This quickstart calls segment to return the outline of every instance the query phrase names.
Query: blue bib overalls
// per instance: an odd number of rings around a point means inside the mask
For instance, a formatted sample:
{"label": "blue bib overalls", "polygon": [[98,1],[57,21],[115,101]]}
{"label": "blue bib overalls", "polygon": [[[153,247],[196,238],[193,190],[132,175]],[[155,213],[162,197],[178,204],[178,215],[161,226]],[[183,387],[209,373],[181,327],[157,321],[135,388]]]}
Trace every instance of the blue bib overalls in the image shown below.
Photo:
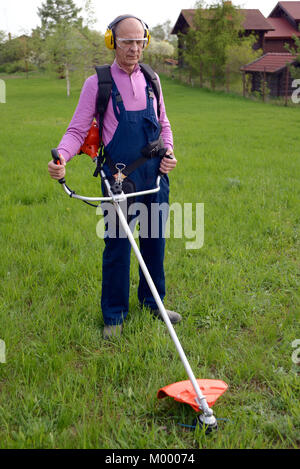
{"label": "blue bib overalls", "polygon": [[[116,86],[113,81],[112,94],[112,102],[114,111],[118,124],[114,137],[104,149],[114,163],[120,162],[128,165],[140,158],[142,148],[149,143],[158,139],[160,132],[160,126],[153,107],[153,95],[148,84],[145,90],[147,98],[147,108],[139,111],[127,111]],[[102,276],[102,289],[101,306],[105,324],[110,325],[121,324],[128,314],[129,305],[130,259],[131,245],[127,238],[117,237],[110,237],[106,232],[105,239],[105,248],[103,253]],[[139,242],[140,250],[151,276],[160,296],[163,302],[165,294],[165,281],[163,264],[164,258],[165,239],[163,234],[166,217],[166,210],[158,210],[153,213],[157,214],[155,222],[159,222],[159,230],[155,230],[155,236],[151,236],[151,225],[154,223],[151,204],[163,204],[164,209],[168,208],[169,194],[169,183],[168,176],[164,175],[161,179],[161,187],[158,193],[137,197],[135,201],[143,204],[147,207],[148,229],[148,236],[144,237],[140,235]],[[154,188],[160,163],[159,157],[154,157],[132,172],[129,176],[136,186],[136,191]],[[138,290],[138,298],[141,305],[145,305],[152,309],[158,309],[141,269],[139,269],[140,280]],[[103,168],[106,174],[111,175],[108,166],[105,162]]]}

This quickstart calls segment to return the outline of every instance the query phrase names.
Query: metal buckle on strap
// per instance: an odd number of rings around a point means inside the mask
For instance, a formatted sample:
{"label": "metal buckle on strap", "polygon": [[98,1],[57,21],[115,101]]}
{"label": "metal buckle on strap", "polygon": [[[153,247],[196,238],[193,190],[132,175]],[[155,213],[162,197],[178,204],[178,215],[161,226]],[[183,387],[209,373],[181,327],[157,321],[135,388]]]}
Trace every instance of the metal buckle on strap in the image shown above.
{"label": "metal buckle on strap", "polygon": [[158,138],[158,140],[151,142],[143,148],[142,147],[141,153],[144,158],[148,158],[150,159],[157,156],[158,155],[158,151],[160,147],[160,141]]}
{"label": "metal buckle on strap", "polygon": [[150,159],[157,156],[158,149],[159,149],[158,145],[156,146],[148,153],[147,157]]}

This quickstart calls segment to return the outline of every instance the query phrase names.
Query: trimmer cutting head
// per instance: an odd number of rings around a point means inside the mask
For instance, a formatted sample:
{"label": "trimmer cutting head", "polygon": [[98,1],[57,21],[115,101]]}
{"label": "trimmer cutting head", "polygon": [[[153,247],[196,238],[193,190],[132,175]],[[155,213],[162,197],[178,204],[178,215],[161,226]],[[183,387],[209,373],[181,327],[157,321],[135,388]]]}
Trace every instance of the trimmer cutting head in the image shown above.
{"label": "trimmer cutting head", "polygon": [[[158,391],[157,398],[163,398],[167,396],[172,397],[179,402],[188,404],[197,412],[201,411],[201,401],[200,403],[190,379],[185,381],[177,382],[162,388]],[[203,399],[205,399],[209,407],[212,407],[218,398],[227,390],[228,386],[224,381],[209,379],[197,379],[198,386],[203,394]],[[199,425],[200,428],[204,428],[206,435],[218,429],[217,421],[210,408],[209,409],[200,414],[194,419],[192,427]]]}
{"label": "trimmer cutting head", "polygon": [[204,428],[206,436],[207,435],[218,430],[217,420],[214,416],[210,417],[207,417],[203,414],[199,414],[194,420],[192,426],[196,428],[198,424],[200,429]]}

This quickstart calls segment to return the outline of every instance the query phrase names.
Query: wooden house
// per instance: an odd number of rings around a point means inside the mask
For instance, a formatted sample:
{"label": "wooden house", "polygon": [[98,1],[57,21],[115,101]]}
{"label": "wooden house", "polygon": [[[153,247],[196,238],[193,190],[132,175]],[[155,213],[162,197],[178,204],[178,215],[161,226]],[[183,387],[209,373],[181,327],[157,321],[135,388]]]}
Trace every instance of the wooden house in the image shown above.
{"label": "wooden house", "polygon": [[[245,75],[250,74],[252,91],[265,92],[267,88],[270,92],[270,96],[290,96],[293,90],[292,85],[292,78],[290,74],[288,65],[300,66],[296,56],[289,53],[288,48],[295,46],[294,36],[300,38],[300,1],[279,1],[271,12],[268,18],[265,18],[259,10],[255,9],[239,9],[244,16],[243,26],[245,30],[243,34],[247,35],[254,33],[258,39],[253,48],[263,50],[263,56],[249,64],[246,65],[241,68],[245,82]],[[179,66],[183,66],[184,35],[186,35],[190,28],[195,28],[193,23],[196,9],[190,9],[186,10],[182,10],[171,33],[178,35],[178,52]]]}
{"label": "wooden house", "polygon": [[266,32],[263,41],[263,47],[264,55],[253,62],[242,67],[241,70],[244,74],[250,74],[251,78],[251,87],[252,91],[256,91],[263,92],[264,82],[266,84],[271,96],[276,97],[285,96],[289,96],[293,93],[292,82],[293,80],[290,74],[288,65],[293,65],[300,68],[300,64],[296,56],[289,53],[288,49],[295,46],[294,36],[300,38],[300,1],[285,1],[277,3],[267,19],[269,23],[273,26],[273,30]]}
{"label": "wooden house", "polygon": [[300,38],[300,1],[284,1],[278,3],[272,11],[267,19],[269,23],[273,26],[273,29],[265,33],[263,43],[263,49],[264,53],[273,52],[280,53],[287,52],[286,45],[292,47],[295,45],[293,36]]}
{"label": "wooden house", "polygon": [[297,61],[297,56],[287,53],[275,53],[268,52],[253,62],[242,67],[241,69],[245,78],[245,74],[249,74],[251,78],[251,91],[261,93],[265,95],[269,92],[269,95],[273,97],[278,97],[289,96],[293,93],[292,82],[293,80],[289,72],[288,65],[300,66]]}
{"label": "wooden house", "polygon": [[[263,44],[263,40],[266,33],[273,30],[273,27],[266,19],[258,9],[240,9],[241,14],[244,16],[243,25],[245,30],[244,33],[246,36],[254,33],[258,39],[254,47],[256,49],[262,48]],[[190,28],[194,29],[194,18],[196,11],[195,9],[183,9],[181,12],[171,32],[173,34],[178,36],[178,54],[179,66],[183,66],[183,54],[182,52],[184,48],[184,35],[186,35]]]}

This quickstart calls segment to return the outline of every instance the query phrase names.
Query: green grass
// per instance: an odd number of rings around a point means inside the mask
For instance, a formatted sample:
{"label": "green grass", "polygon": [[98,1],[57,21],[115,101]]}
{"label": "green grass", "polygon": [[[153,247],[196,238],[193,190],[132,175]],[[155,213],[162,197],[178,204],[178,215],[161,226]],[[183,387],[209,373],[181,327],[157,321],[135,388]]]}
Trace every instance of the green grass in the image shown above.
{"label": "green grass", "polygon": [[[166,252],[167,306],[180,312],[185,320],[175,328],[197,378],[220,378],[229,384],[229,389],[214,406],[216,416],[221,419],[218,432],[206,438],[198,429],[195,433],[184,429],[179,423],[190,424],[195,415],[192,409],[169,398],[157,401],[156,392],[160,387],[187,377],[164,324],[151,319],[147,313],[139,311],[137,299],[138,269],[136,258],[132,257],[130,311],[121,340],[103,342],[101,333],[103,322],[100,310],[102,241],[96,235],[96,225],[99,220],[95,210],[65,196],[57,183],[49,178],[47,168],[51,148],[57,145],[68,124],[78,100],[80,86],[73,88],[71,97],[67,99],[63,82],[41,77],[37,78],[7,80],[7,104],[0,104],[1,125],[0,130],[1,189],[0,338],[6,342],[6,363],[0,363],[0,448],[297,448],[300,444],[299,372],[292,360],[292,341],[300,339],[299,322],[299,178],[300,168],[299,139],[300,107],[285,108],[245,100],[239,97],[190,88],[165,79],[163,83],[165,100],[174,135],[178,166],[171,176],[171,202],[205,203],[205,242],[200,250],[185,250],[186,239],[168,239]],[[79,193],[98,194],[100,182],[91,176],[95,166],[87,156],[73,159],[67,168],[67,183]]]}

